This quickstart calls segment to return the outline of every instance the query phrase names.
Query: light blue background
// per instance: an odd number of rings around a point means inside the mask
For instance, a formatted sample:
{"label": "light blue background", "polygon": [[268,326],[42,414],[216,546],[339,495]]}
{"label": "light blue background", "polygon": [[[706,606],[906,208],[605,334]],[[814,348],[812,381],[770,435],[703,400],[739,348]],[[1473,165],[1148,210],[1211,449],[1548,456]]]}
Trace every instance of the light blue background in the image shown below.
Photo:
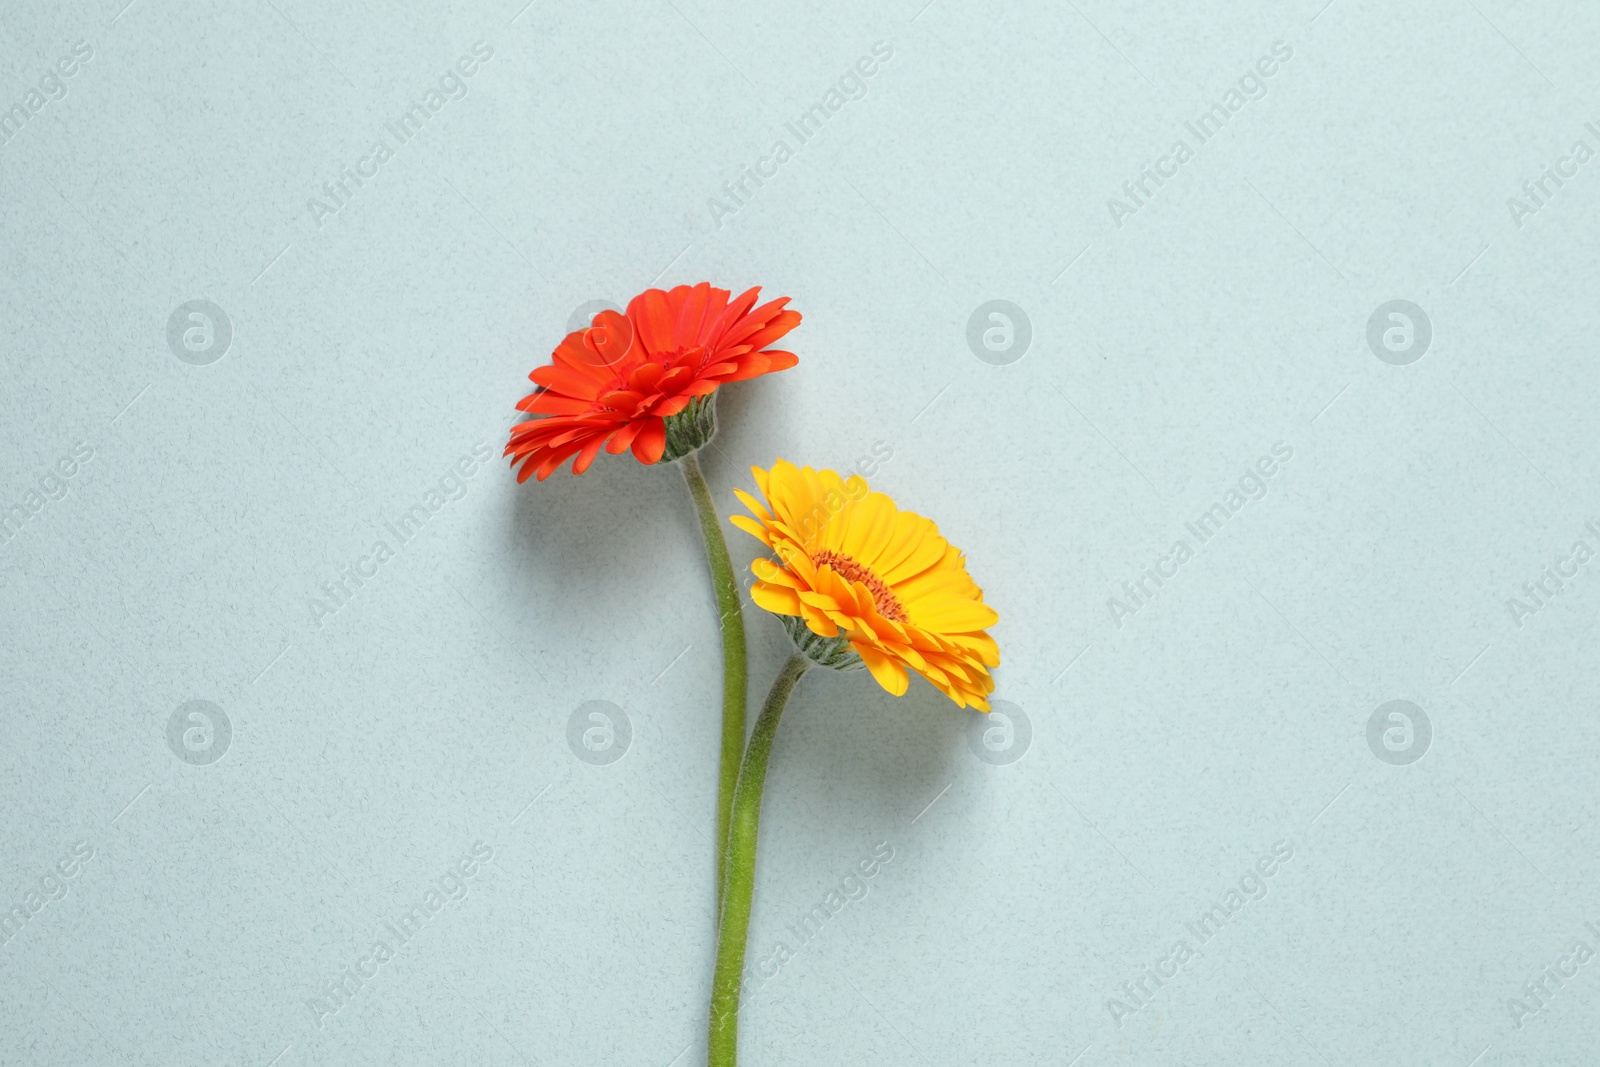
{"label": "light blue background", "polygon": [[[750,962],[795,950],[743,1013],[748,1063],[1574,1066],[1596,1062],[1600,963],[1591,961],[1516,1027],[1510,1000],[1600,922],[1595,651],[1600,562],[1586,564],[1543,609],[1520,618],[1507,605],[1599,524],[1595,278],[1600,162],[1590,162],[1519,225],[1506,202],[1600,125],[1600,8],[1513,0],[973,3],[494,2],[9,0],[0,14],[0,107],[19,100],[80,40],[94,56],[0,151],[4,341],[0,509],[19,503],[81,442],[94,453],[0,550],[0,905],[18,904],[81,841],[94,855],[0,952],[0,1064],[690,1064],[699,1061],[712,955],[711,881],[718,648],[701,547],[678,472],[618,459],[520,488],[495,457],[330,618],[308,604],[480,443],[497,457],[527,381],[581,303],[699,279],[794,298],[799,368],[727,391],[707,470],[725,512],[752,462],[850,466],[879,442],[893,452],[872,482],[941,524],[1000,613],[998,692],[1032,722],[1032,745],[1009,765],[976,759],[964,714],[920,681],[898,701],[861,675],[808,676],[783,726],[768,795]],[[331,1019],[306,1005],[480,840],[494,859]],[[1119,1020],[1109,1004],[1280,841],[1294,855],[1146,1007]],[[494,51],[453,99],[320,225],[307,206],[480,40]],[[968,349],[968,315],[993,298],[1022,307],[1033,337],[1021,360],[996,367]],[[1391,299],[1420,305],[1434,333],[1420,361],[1395,367],[1368,348],[1368,316]],[[233,727],[224,757],[196,767],[167,747],[168,718],[187,700],[215,701]],[[596,767],[567,746],[568,715],[591,699],[616,703],[633,728],[623,759]],[[1433,739],[1420,761],[1395,766],[1368,748],[1368,717],[1395,698],[1424,709]],[[168,316],[199,298],[223,308],[234,338],[209,366],[181,362],[168,345]],[[895,858],[803,947],[786,931],[881,842]],[[1203,546],[1185,530],[1280,441],[1294,456]],[[1205,145],[1185,130],[1278,43],[1293,54]],[[878,43],[893,53],[802,147],[787,128]],[[1195,155],[1118,226],[1106,202],[1184,137]],[[1185,537],[1195,553],[1137,614],[1115,620],[1107,603]],[[782,138],[793,154],[735,213],[708,204]],[[748,615],[756,699],[786,651],[774,619]],[[755,542],[729,529],[742,568]]]}

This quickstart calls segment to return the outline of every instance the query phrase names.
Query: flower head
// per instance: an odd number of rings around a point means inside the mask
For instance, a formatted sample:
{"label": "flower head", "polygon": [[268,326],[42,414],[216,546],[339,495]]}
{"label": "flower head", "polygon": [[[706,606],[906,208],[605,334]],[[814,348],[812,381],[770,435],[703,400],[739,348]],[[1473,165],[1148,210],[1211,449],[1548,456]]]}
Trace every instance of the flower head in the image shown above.
{"label": "flower head", "polygon": [[751,567],[758,580],[751,590],[755,604],[782,617],[802,650],[825,666],[856,666],[837,662],[846,645],[887,692],[901,696],[908,688],[907,668],[922,675],[959,705],[989,710],[987,697],[995,685],[988,669],[999,665],[998,646],[985,630],[999,619],[965,569],[963,554],[941,537],[933,521],[898,508],[886,494],[871,491],[859,475],[844,479],[834,471],[802,468],[780,459],[770,470],[751,470],[766,504],[741,491],[737,493],[754,517],[734,516],[731,521],[770,547],[778,559],[758,558]]}
{"label": "flower head", "polygon": [[[590,327],[567,334],[548,363],[528,375],[538,388],[516,406],[535,417],[514,427],[506,451],[522,482],[534,475],[541,481],[573,455],[573,473],[583,474],[603,446],[612,455],[628,449],[644,464],[676,458],[705,443],[715,426],[712,397],[719,385],[789,368],[799,362],[793,353],[767,348],[801,322],[800,313],[786,308],[787,296],[756,307],[759,286],[731,300],[729,291],[703,283],[666,290],[650,289],[631,300],[625,316],[606,309],[595,316]],[[675,415],[685,424],[680,428],[668,424]]]}

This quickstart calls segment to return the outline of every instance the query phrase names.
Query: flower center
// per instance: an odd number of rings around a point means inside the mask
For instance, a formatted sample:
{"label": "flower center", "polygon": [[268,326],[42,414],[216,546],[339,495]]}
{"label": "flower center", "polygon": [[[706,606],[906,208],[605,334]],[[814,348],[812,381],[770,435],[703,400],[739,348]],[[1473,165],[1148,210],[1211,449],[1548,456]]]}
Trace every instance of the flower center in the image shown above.
{"label": "flower center", "polygon": [[899,622],[908,621],[904,607],[884,582],[869,569],[847,555],[829,550],[822,550],[812,556],[812,563],[818,567],[827,566],[849,581],[863,583],[872,594],[877,611],[886,618]]}

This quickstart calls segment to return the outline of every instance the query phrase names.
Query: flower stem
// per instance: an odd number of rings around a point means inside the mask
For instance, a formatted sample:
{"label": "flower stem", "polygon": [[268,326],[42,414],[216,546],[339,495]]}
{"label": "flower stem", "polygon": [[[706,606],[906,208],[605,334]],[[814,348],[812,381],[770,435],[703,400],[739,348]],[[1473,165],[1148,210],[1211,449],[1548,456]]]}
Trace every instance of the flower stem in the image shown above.
{"label": "flower stem", "polygon": [[695,451],[678,461],[695,504],[703,534],[720,621],[723,661],[722,737],[719,770],[716,847],[716,898],[719,912],[725,878],[725,850],[739,769],[745,746],[747,686],[747,655],[740,597],[720,519]]}
{"label": "flower stem", "polygon": [[758,716],[737,781],[730,832],[726,844],[726,880],[721,899],[718,945],[710,1009],[708,1063],[710,1067],[736,1067],[738,1016],[748,932],[751,917],[760,812],[771,749],[786,702],[812,661],[797,651],[790,656],[779,673]]}

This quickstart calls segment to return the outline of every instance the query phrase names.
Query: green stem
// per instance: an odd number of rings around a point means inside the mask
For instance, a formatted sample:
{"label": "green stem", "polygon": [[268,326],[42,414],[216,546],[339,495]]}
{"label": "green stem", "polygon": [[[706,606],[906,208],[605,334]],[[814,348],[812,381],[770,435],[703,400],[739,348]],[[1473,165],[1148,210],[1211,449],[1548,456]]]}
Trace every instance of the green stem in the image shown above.
{"label": "green stem", "polygon": [[740,596],[718,514],[695,452],[691,452],[678,461],[695,504],[702,529],[720,621],[723,658],[722,736],[719,770],[716,851],[716,898],[719,912],[726,872],[724,851],[746,735],[747,655]]}
{"label": "green stem", "polygon": [[732,823],[726,846],[726,881],[721,900],[718,945],[710,1009],[708,1067],[735,1067],[737,1060],[737,1027],[747,939],[751,915],[760,813],[768,764],[773,743],[786,702],[812,661],[797,651],[790,656],[776,678],[755,724],[739,776],[733,806]]}

